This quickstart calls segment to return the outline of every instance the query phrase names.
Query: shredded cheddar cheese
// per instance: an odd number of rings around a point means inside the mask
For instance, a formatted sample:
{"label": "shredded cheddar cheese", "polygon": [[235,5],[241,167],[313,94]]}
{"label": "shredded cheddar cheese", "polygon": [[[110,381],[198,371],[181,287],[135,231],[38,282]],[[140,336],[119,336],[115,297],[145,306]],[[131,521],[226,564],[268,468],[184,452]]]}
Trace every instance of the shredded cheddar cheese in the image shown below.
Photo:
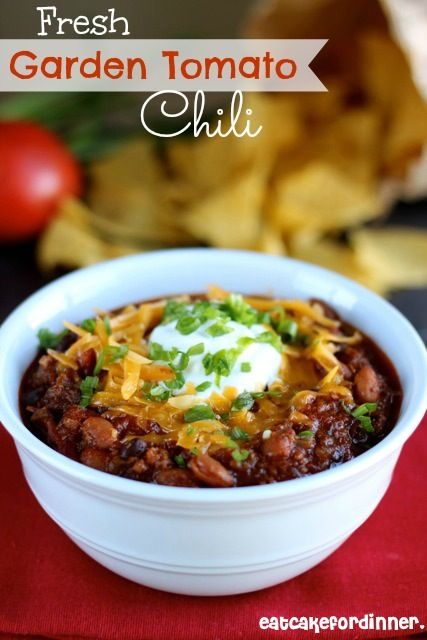
{"label": "shredded cheddar cheese", "polygon": [[[157,358],[151,353],[149,339],[151,331],[163,321],[167,300],[145,302],[139,305],[129,305],[117,312],[109,313],[98,311],[96,317],[79,325],[66,321],[63,326],[77,338],[65,352],[48,349],[48,353],[63,367],[69,367],[77,371],[84,353],[92,349],[97,359],[94,374],[99,377],[99,384],[90,401],[91,405],[119,415],[125,413],[142,420],[155,420],[160,424],[164,432],[174,437],[179,446],[201,452],[230,445],[230,430],[238,427],[250,436],[260,433],[266,434],[285,414],[294,423],[311,427],[311,422],[304,412],[304,408],[318,395],[333,394],[348,401],[352,400],[350,387],[343,376],[341,366],[336,354],[341,344],[356,345],[362,338],[360,334],[343,329],[340,321],[326,316],[321,305],[298,300],[272,299],[246,297],[241,299],[251,313],[267,314],[266,319],[260,320],[265,330],[262,339],[276,346],[274,328],[280,332],[279,320],[283,320],[284,334],[289,326],[289,337],[281,343],[280,378],[264,392],[251,394],[252,390],[248,390],[248,396],[236,410],[235,403],[240,397],[234,386],[225,387],[221,393],[215,390],[201,400],[198,394],[198,388],[192,381],[182,382],[182,371],[191,354],[164,354]],[[215,418],[201,419],[189,424],[185,420],[185,412],[196,409],[201,405],[207,407]],[[211,286],[203,300],[217,304],[227,301],[230,294],[217,286]],[[222,320],[212,329],[219,336],[228,331]],[[174,299],[177,304],[190,304],[192,299],[187,295]],[[233,366],[235,355],[228,361],[225,354],[222,366]],[[183,331],[191,330],[191,317],[183,324]],[[251,363],[242,363],[242,370],[251,371]],[[194,354],[204,346],[194,344]],[[150,434],[150,438],[165,438],[160,434]],[[198,386],[208,390],[210,381]],[[258,403],[256,411],[250,410],[254,402]],[[241,352],[247,345],[244,341]]]}

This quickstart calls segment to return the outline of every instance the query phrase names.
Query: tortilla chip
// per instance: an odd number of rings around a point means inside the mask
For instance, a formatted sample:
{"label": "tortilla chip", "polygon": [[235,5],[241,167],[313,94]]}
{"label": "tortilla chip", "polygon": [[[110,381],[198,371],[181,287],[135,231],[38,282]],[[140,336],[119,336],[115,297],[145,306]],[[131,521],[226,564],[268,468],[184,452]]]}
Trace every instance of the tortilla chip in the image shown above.
{"label": "tortilla chip", "polygon": [[378,169],[381,158],[381,116],[378,108],[370,107],[348,109],[328,124],[323,126],[311,144],[313,154],[320,160],[328,162],[351,178],[361,182],[371,183],[378,180]]}
{"label": "tortilla chip", "polygon": [[287,255],[287,248],[280,231],[277,227],[265,221],[262,224],[257,247],[257,250],[272,255]]}
{"label": "tortilla chip", "polygon": [[276,182],[270,210],[273,220],[285,233],[303,229],[329,231],[338,231],[376,217],[382,212],[382,204],[375,183],[354,180],[343,171],[332,164],[318,160],[310,163],[289,175],[282,175]]}
{"label": "tortilla chip", "polygon": [[260,162],[263,158],[270,159],[279,153],[290,149],[299,144],[304,135],[304,124],[299,100],[294,96],[288,93],[281,94],[273,93],[260,93],[255,92],[246,94],[245,106],[253,111],[250,117],[252,131],[256,130],[259,126],[263,126],[261,131],[255,138],[243,137],[237,142],[244,149],[244,153],[253,158],[256,162]]}
{"label": "tortilla chip", "polygon": [[266,221],[262,222],[257,248],[257,250],[272,255],[286,255],[287,251],[286,246],[280,231],[277,227]]}
{"label": "tortilla chip", "polygon": [[[204,136],[194,139],[181,140],[169,143],[167,150],[167,159],[179,193],[186,193],[189,200],[203,197],[238,177],[244,171],[251,171],[255,165],[272,165],[278,153],[298,143],[302,134],[302,122],[298,112],[298,105],[288,96],[274,96],[258,93],[247,93],[245,97],[245,108],[253,110],[249,117],[251,121],[251,131],[255,132],[261,124],[262,131],[255,137],[244,136],[238,137],[232,134],[224,138],[217,136],[211,138]],[[242,115],[240,128],[246,120]],[[228,125],[224,125],[225,131]]]}
{"label": "tortilla chip", "polygon": [[86,266],[112,258],[133,253],[132,247],[109,244],[99,239],[90,224],[90,211],[80,202],[71,198],[62,204],[58,213],[47,226],[39,240],[37,248],[37,260],[40,267],[43,271],[50,271],[58,267],[69,268],[78,268]]}
{"label": "tortilla chip", "polygon": [[382,281],[387,288],[421,287],[427,285],[427,230],[395,226],[385,228],[371,229],[361,229],[352,233],[351,242],[360,265],[374,273],[376,278]]}
{"label": "tortilla chip", "polygon": [[361,40],[362,74],[365,90],[370,100],[382,109],[384,124],[382,160],[387,173],[403,179],[409,164],[420,155],[427,140],[427,106],[414,83],[409,65],[398,45],[389,38],[375,34],[366,34]]}
{"label": "tortilla chip", "polygon": [[217,247],[248,249],[256,248],[261,226],[262,207],[264,202],[266,173],[261,169],[255,168],[249,173],[245,173],[221,189],[217,190],[207,197],[196,202],[185,215],[186,227],[198,239]]}
{"label": "tortilla chip", "polygon": [[174,179],[179,189],[187,192],[187,196],[190,201],[204,196],[230,180],[250,160],[243,154],[238,140],[233,136],[226,138],[215,137],[211,138],[204,137],[195,139],[172,142],[167,149],[167,156]]}
{"label": "tortilla chip", "polygon": [[349,278],[355,280],[381,294],[386,293],[387,289],[381,278],[377,277],[375,270],[361,264],[355,251],[344,243],[339,241],[310,234],[299,233],[292,237],[290,241],[290,255],[295,258],[309,262],[337,272]]}
{"label": "tortilla chip", "polygon": [[107,235],[112,232],[115,239],[138,244],[151,244],[157,246],[167,246],[187,243],[192,241],[181,225],[179,213],[168,198],[167,178],[162,165],[151,142],[139,139],[125,144],[112,155],[92,165],[91,170],[92,184],[89,193],[89,202],[94,213],[94,223],[99,231]]}

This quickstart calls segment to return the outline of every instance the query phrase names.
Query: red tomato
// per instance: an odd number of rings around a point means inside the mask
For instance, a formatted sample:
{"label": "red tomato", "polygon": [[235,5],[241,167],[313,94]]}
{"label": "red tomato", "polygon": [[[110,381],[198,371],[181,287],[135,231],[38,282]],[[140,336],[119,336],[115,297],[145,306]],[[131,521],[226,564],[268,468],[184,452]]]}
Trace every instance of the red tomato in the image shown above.
{"label": "red tomato", "polygon": [[65,195],[80,195],[82,186],[82,176],[78,164],[66,147],[56,135],[38,125],[28,122],[0,122],[0,241],[13,241],[27,238],[37,233],[54,213],[59,202]]}

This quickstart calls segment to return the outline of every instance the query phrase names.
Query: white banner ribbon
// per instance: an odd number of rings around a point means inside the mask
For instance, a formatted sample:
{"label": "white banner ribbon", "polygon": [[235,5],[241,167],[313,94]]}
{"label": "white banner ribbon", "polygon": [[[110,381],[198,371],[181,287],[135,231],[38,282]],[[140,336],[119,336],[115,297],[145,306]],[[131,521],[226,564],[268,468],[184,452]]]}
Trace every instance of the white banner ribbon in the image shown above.
{"label": "white banner ribbon", "polygon": [[327,90],[309,66],[311,62],[328,40],[322,39],[175,39],[171,40],[157,39],[146,40],[130,39],[71,39],[27,40],[5,39],[0,41],[0,90],[17,92],[56,91],[148,92],[165,90],[186,91],[225,91],[318,92]]}

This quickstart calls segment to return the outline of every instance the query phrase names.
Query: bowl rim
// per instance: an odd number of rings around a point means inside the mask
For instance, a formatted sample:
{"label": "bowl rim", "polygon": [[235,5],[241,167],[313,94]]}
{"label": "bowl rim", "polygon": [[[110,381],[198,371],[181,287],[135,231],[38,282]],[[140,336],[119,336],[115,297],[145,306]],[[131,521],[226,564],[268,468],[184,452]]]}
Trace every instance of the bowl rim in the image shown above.
{"label": "bowl rim", "polygon": [[[0,384],[0,419],[18,447],[22,447],[40,462],[81,485],[112,494],[164,502],[209,504],[262,501],[279,497],[284,498],[316,491],[351,479],[363,472],[367,471],[400,448],[422,420],[427,407],[427,356],[424,343],[409,321],[390,303],[361,285],[339,274],[319,266],[286,257],[268,255],[250,251],[203,248],[183,248],[162,250],[136,254],[107,261],[74,271],[51,282],[31,295],[13,310],[0,327],[0,380],[7,373],[8,359],[3,356],[1,345],[16,333],[20,320],[30,308],[56,289],[64,287],[85,278],[87,274],[100,275],[111,269],[118,270],[135,262],[172,258],[177,256],[190,258],[198,261],[207,255],[227,258],[270,261],[272,265],[285,261],[295,268],[302,269],[307,273],[328,278],[341,287],[352,290],[358,297],[363,296],[370,304],[381,307],[388,319],[388,324],[394,323],[412,344],[412,348],[417,355],[417,376],[410,380],[409,399],[405,410],[401,412],[393,429],[381,442],[359,456],[339,466],[311,475],[271,484],[236,487],[231,489],[174,487],[141,482],[117,476],[88,467],[61,454],[42,442],[26,428],[18,412],[9,404],[4,386]],[[399,373],[397,364],[393,363]]]}

